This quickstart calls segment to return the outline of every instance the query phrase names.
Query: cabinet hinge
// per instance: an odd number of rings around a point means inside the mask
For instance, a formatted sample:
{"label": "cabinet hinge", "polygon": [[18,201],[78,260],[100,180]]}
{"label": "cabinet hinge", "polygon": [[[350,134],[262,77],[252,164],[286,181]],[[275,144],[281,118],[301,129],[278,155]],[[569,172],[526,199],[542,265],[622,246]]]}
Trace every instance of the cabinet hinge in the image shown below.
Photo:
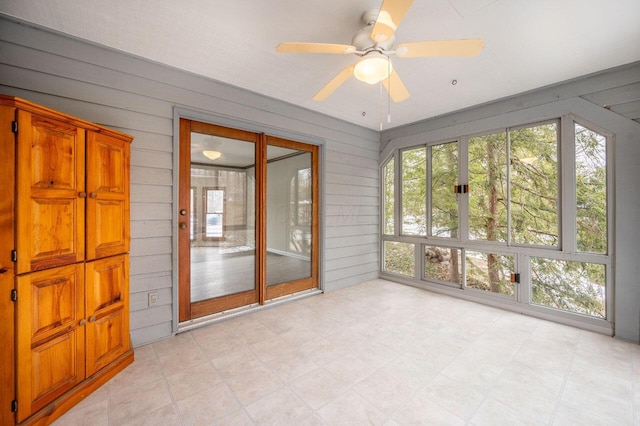
{"label": "cabinet hinge", "polygon": [[18,133],[18,121],[12,121],[11,128],[12,126],[12,132],[14,133]]}
{"label": "cabinet hinge", "polygon": [[513,283],[520,283],[520,273],[512,273],[510,277],[510,282]]}
{"label": "cabinet hinge", "polygon": [[13,399],[11,403],[11,412],[13,413],[17,412],[18,408],[18,404],[17,400]]}
{"label": "cabinet hinge", "polygon": [[15,302],[16,302],[18,298],[17,294],[17,290],[16,289],[12,289],[11,292],[11,300]]}
{"label": "cabinet hinge", "polygon": [[11,261],[13,262],[17,262],[17,252],[15,249],[11,251]]}

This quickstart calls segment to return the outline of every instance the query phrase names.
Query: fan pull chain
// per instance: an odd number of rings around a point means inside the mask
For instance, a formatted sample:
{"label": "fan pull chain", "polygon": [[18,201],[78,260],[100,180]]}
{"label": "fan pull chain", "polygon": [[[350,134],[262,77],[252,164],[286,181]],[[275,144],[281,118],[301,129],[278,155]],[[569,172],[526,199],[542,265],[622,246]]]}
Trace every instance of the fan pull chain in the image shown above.
{"label": "fan pull chain", "polygon": [[379,114],[379,131],[383,131],[383,103],[384,105],[383,96],[383,84],[381,80],[378,85],[379,87],[379,101],[380,107]]}
{"label": "fan pull chain", "polygon": [[388,105],[386,106],[388,107],[387,114],[387,121],[389,125],[391,122],[391,113],[390,109],[391,101],[391,78],[390,78],[392,70],[391,67],[390,57],[388,56],[387,55],[388,69],[388,91],[387,101]]}

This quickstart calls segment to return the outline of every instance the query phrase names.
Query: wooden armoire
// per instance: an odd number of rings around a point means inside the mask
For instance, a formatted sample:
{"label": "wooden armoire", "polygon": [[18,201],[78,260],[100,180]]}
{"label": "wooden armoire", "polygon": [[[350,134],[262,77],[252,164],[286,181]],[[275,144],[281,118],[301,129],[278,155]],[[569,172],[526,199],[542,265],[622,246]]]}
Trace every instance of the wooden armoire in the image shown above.
{"label": "wooden armoire", "polygon": [[18,98],[0,95],[0,325],[0,424],[48,424],[107,381],[133,361],[129,332],[129,267],[130,207],[129,180],[131,136]]}

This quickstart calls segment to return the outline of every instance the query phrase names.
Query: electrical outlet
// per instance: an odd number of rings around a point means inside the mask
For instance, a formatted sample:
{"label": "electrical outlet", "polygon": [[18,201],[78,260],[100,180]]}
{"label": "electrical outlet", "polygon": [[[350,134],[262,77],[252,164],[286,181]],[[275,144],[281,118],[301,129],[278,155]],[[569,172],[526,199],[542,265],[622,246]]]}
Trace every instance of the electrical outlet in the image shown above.
{"label": "electrical outlet", "polygon": [[148,295],[148,306],[151,307],[157,306],[159,301],[159,293],[157,292],[149,292]]}

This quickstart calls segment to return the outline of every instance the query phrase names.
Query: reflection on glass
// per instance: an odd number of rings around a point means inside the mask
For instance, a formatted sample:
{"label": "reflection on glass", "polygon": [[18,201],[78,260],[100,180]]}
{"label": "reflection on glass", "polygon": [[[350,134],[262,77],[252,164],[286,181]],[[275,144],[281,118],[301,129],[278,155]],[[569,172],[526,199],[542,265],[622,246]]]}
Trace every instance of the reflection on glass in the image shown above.
{"label": "reflection on glass", "polygon": [[[255,287],[255,144],[248,142],[217,137],[192,132],[191,186],[194,192],[191,213],[195,231],[191,243],[191,301],[194,302],[256,289]],[[206,150],[215,150],[221,155],[212,161],[202,153]]]}
{"label": "reflection on glass", "polygon": [[266,234],[267,238],[266,277],[267,285],[273,285],[311,277],[312,219],[313,206],[312,201],[312,157],[310,152],[296,150],[269,145],[267,149],[267,225]]}

